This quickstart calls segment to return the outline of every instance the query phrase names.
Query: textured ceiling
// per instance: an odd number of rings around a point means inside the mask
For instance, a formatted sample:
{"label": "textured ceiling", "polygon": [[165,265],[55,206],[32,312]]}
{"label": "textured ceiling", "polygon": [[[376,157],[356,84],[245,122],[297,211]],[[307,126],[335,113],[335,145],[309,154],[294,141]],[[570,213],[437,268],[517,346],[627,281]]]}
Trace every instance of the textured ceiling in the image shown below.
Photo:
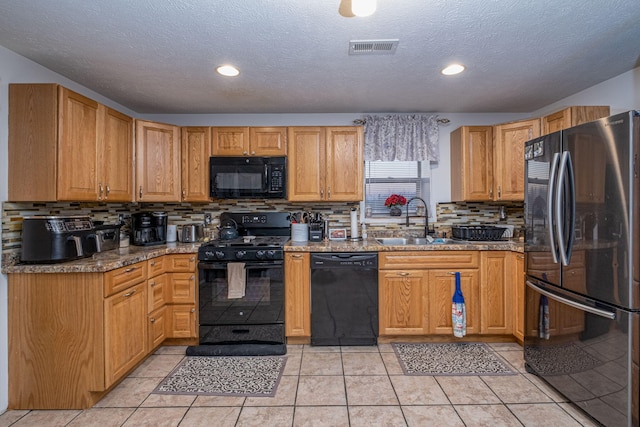
{"label": "textured ceiling", "polygon": [[[530,112],[640,65],[640,8],[636,0],[378,0],[378,11],[368,18],[344,17],[339,12],[342,0],[57,0],[0,1],[0,44],[139,113],[351,113],[380,112]],[[394,55],[348,56],[349,40],[400,39]],[[231,79],[215,75],[214,67],[229,62],[241,69],[241,76]],[[465,64],[468,70],[459,76],[444,77],[438,71],[453,60]]]}

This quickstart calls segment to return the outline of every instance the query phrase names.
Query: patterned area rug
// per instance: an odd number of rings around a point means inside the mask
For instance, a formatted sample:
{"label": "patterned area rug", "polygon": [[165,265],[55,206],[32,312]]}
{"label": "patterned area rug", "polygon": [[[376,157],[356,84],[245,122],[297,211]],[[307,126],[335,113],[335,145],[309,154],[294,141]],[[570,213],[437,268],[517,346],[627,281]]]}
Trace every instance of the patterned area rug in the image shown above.
{"label": "patterned area rug", "polygon": [[404,371],[405,375],[424,375],[433,376],[456,375],[514,375],[518,374],[500,356],[487,345],[483,343],[393,343],[392,346]]}
{"label": "patterned area rug", "polygon": [[186,357],[160,384],[153,392],[157,394],[185,394],[239,396],[262,396],[267,397],[275,395],[281,377],[286,363],[286,357],[275,356],[243,357]]}
{"label": "patterned area rug", "polygon": [[600,366],[604,363],[572,343],[562,344],[542,346],[529,346],[525,347],[525,358],[528,364],[540,375],[565,375],[588,371]]}

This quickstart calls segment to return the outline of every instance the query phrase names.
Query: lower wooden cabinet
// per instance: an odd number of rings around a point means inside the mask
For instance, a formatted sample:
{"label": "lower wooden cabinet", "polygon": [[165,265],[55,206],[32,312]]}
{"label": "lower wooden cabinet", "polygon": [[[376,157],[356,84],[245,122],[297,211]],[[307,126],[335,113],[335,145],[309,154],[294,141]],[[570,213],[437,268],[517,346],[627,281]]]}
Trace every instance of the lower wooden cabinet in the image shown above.
{"label": "lower wooden cabinet", "polygon": [[480,332],[484,334],[509,335],[513,333],[513,305],[512,292],[514,287],[510,252],[504,251],[482,251],[481,256],[481,297],[480,301],[481,309],[481,325]]}
{"label": "lower wooden cabinet", "polygon": [[525,287],[524,264],[524,254],[512,252],[510,254],[512,267],[513,301],[513,334],[520,343],[523,343],[525,326],[525,307],[524,303],[525,299]]}
{"label": "lower wooden cabinet", "polygon": [[114,385],[168,338],[197,339],[196,255],[192,254],[175,254],[137,263],[104,273],[21,273],[8,275],[9,365],[9,409],[84,409],[93,406]]}
{"label": "lower wooden cabinet", "polygon": [[[428,275],[424,270],[379,270],[379,335],[424,335],[429,333],[429,316]],[[451,320],[451,314],[449,310],[449,320]]]}
{"label": "lower wooden cabinet", "polygon": [[480,334],[480,321],[481,315],[479,270],[475,269],[458,269],[443,269],[429,270],[429,334],[452,335],[452,297],[455,291],[455,275],[451,274],[455,271],[459,271],[461,276],[461,289],[465,300],[466,320],[466,328],[467,334]]}
{"label": "lower wooden cabinet", "polygon": [[285,335],[288,337],[311,337],[310,307],[310,253],[293,252],[295,253],[285,253]]}
{"label": "lower wooden cabinet", "polygon": [[147,352],[147,296],[145,284],[141,283],[105,299],[104,304],[105,344],[105,371],[106,387],[110,386],[118,380],[146,356]]}

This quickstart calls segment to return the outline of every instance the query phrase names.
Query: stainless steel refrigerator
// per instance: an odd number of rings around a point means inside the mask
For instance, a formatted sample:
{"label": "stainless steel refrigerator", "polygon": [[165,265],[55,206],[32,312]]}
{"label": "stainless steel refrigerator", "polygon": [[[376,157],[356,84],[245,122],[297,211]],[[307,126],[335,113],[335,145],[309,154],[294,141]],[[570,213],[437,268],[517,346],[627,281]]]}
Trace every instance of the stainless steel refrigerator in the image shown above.
{"label": "stainless steel refrigerator", "polygon": [[640,322],[639,181],[640,111],[631,111],[584,124],[528,141],[525,146],[525,224],[526,230],[525,251],[526,269],[524,354],[526,370],[542,378],[573,403],[605,426],[639,426]]}

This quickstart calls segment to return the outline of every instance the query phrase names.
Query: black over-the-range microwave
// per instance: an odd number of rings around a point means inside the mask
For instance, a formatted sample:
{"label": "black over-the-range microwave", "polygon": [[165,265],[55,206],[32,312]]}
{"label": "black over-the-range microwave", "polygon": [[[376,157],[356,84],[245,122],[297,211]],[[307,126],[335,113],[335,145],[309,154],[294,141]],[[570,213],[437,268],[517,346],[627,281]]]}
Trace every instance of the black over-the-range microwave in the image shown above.
{"label": "black over-the-range microwave", "polygon": [[286,199],[286,157],[210,157],[210,197],[218,199],[263,198]]}

